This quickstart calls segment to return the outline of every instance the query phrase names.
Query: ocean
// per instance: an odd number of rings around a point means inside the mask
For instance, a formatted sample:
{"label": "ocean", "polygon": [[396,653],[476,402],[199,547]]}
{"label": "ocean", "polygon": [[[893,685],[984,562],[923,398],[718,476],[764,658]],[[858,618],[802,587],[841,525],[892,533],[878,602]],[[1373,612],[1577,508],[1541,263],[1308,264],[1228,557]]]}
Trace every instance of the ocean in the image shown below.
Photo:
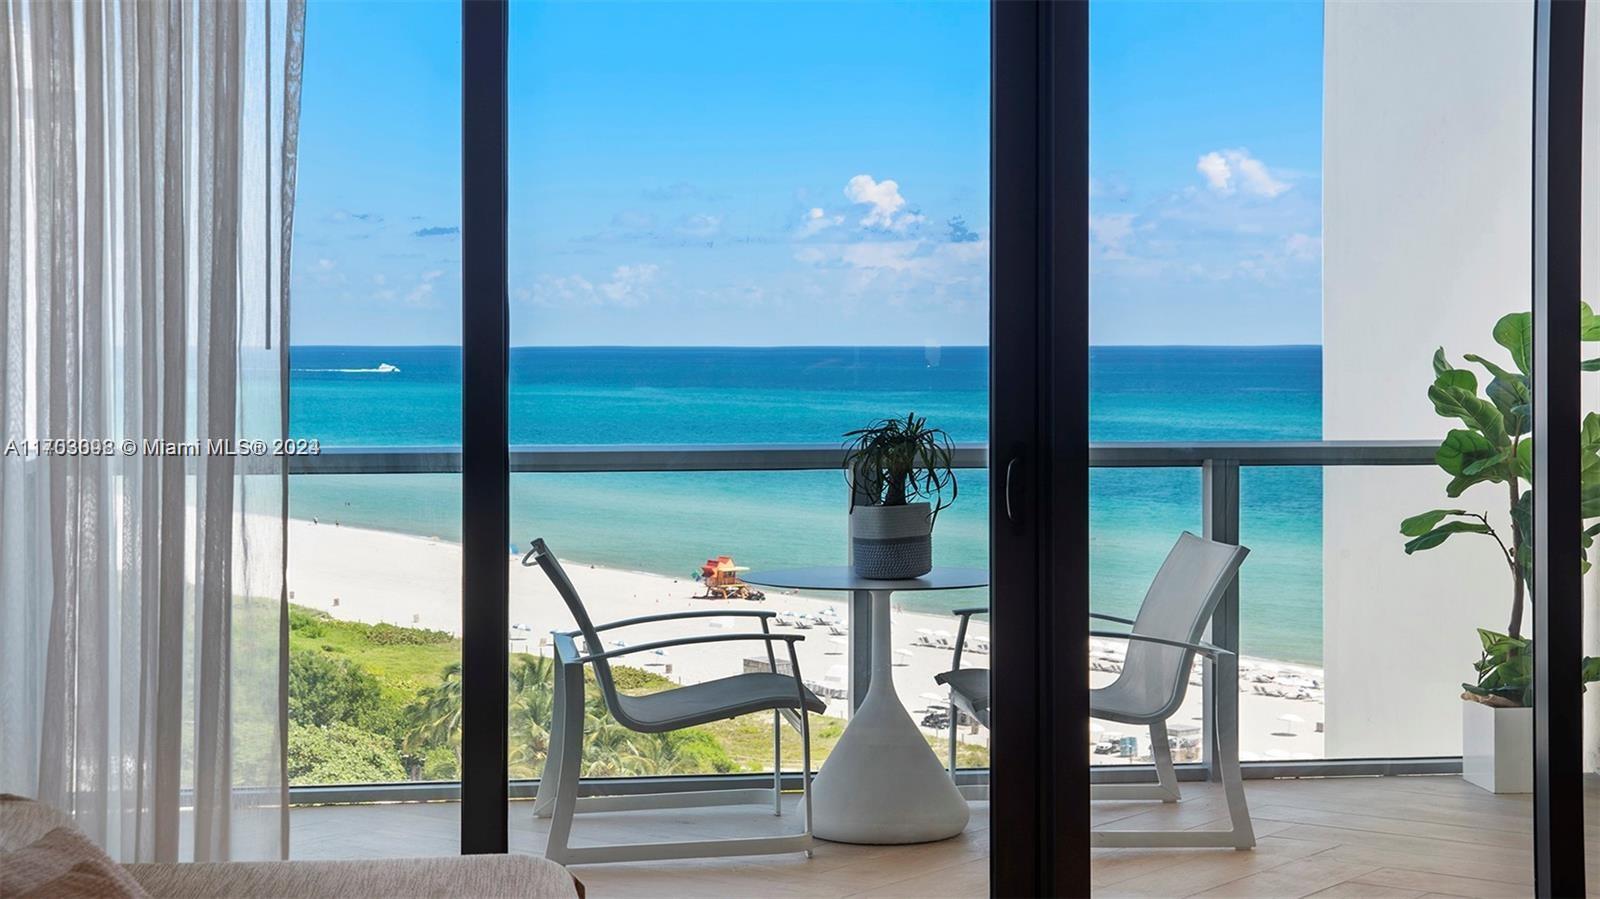
{"label": "ocean", "polygon": [[[982,347],[692,348],[512,348],[510,441],[518,444],[839,443],[841,433],[883,416],[915,411],[962,442],[982,442],[986,435],[988,350]],[[517,543],[542,535],[563,559],[688,578],[708,556],[731,555],[742,565],[781,567],[844,562],[846,495],[841,471],[809,472],[513,474],[512,531]],[[1321,347],[1116,347],[1090,350],[1092,440],[1104,441],[1317,440],[1321,434]],[[460,430],[460,348],[302,346],[291,349],[291,433],[331,446],[458,445]],[[1241,540],[1253,550],[1241,574],[1241,648],[1252,656],[1321,664],[1321,469],[1246,467],[1241,476]],[[1091,600],[1096,611],[1131,615],[1179,531],[1201,529],[1200,475],[1197,469],[1096,469],[1091,472]],[[459,475],[307,476],[291,478],[291,515],[458,541],[460,532]],[[956,503],[939,516],[934,532],[936,564],[986,565],[989,488],[985,471],[962,470]],[[908,607],[938,611],[984,599],[981,593],[896,597]]]}

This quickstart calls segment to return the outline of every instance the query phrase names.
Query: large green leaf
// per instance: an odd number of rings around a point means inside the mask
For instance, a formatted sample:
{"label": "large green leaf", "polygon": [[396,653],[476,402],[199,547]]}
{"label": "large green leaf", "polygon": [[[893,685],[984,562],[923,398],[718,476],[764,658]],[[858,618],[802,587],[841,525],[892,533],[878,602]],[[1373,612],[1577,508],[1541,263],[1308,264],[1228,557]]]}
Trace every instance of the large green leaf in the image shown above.
{"label": "large green leaf", "polygon": [[1453,375],[1470,373],[1458,370],[1440,377],[1428,391],[1428,396],[1440,416],[1458,419],[1471,428],[1476,430],[1494,446],[1501,447],[1508,445],[1509,441],[1503,417],[1496,406],[1470,390],[1444,382]]}
{"label": "large green leaf", "polygon": [[1531,481],[1533,474],[1533,440],[1530,436],[1519,441],[1517,448],[1517,472],[1520,477]]}
{"label": "large green leaf", "polygon": [[1469,370],[1451,368],[1436,374],[1435,385],[1439,387],[1457,389],[1472,393],[1476,392],[1478,385],[1477,376]]}
{"label": "large green leaf", "polygon": [[1590,412],[1584,417],[1580,431],[1581,446],[1586,450],[1600,448],[1600,413]]}
{"label": "large green leaf", "polygon": [[[1529,489],[1522,492],[1509,511],[1515,527],[1525,539],[1532,534],[1533,506],[1533,491]],[[1522,542],[1526,544],[1526,539]]]}
{"label": "large green leaf", "polygon": [[1453,369],[1446,357],[1443,347],[1438,347],[1433,357],[1433,368],[1436,376],[1440,375]]}
{"label": "large green leaf", "polygon": [[1587,302],[1580,301],[1580,339],[1584,341],[1600,341],[1600,317],[1595,314]]}
{"label": "large green leaf", "polygon": [[1514,364],[1525,375],[1532,375],[1532,343],[1533,339],[1532,316],[1530,312],[1519,312],[1506,315],[1497,322],[1493,330],[1493,339],[1511,353]]}
{"label": "large green leaf", "polygon": [[1463,475],[1454,476],[1446,485],[1446,496],[1453,499],[1460,497],[1467,489],[1480,483],[1491,482],[1495,480],[1482,474],[1472,475]]}
{"label": "large green leaf", "polygon": [[1501,412],[1508,432],[1515,435],[1526,434],[1531,428],[1531,419],[1526,413],[1532,402],[1531,391],[1525,376],[1508,371],[1493,362],[1475,354],[1467,354],[1465,358],[1481,365],[1492,375],[1492,379],[1485,389],[1485,393]]}
{"label": "large green leaf", "polygon": [[1451,535],[1463,533],[1489,534],[1491,528],[1480,522],[1464,521],[1458,520],[1445,523],[1407,542],[1404,548],[1407,554],[1434,548],[1445,542]]}
{"label": "large green leaf", "polygon": [[1506,461],[1510,448],[1497,447],[1476,431],[1461,429],[1452,429],[1436,452],[1435,461],[1447,472],[1455,476],[1484,474],[1486,478],[1503,480],[1496,468]]}
{"label": "large green leaf", "polygon": [[1466,514],[1465,510],[1457,509],[1435,509],[1406,519],[1401,523],[1400,532],[1403,536],[1416,537],[1428,533],[1441,521],[1448,516],[1461,515]]}

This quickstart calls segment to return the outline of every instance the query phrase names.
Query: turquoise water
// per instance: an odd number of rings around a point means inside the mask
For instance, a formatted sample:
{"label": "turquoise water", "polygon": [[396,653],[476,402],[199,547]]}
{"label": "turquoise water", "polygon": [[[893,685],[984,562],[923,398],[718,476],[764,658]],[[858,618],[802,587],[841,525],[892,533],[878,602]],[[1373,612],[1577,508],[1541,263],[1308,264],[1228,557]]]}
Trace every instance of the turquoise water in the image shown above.
{"label": "turquoise water", "polygon": [[[987,349],[974,347],[878,348],[517,348],[512,350],[511,442],[543,444],[724,443],[836,443],[841,433],[879,416],[914,410],[964,442],[983,442],[987,427]],[[771,566],[844,561],[845,497],[841,472],[517,474],[512,479],[512,531],[518,541],[543,535],[565,559],[686,577],[709,555],[731,554],[741,563]],[[1320,436],[1320,348],[1104,347],[1091,350],[1091,434],[1096,441],[1314,440]],[[460,442],[459,348],[297,347],[292,350],[291,432],[332,446],[454,444]],[[1321,469],[1245,469],[1241,479],[1243,542],[1254,550],[1242,574],[1242,646],[1250,654],[1317,664],[1321,655]],[[1200,477],[1195,469],[1091,471],[1091,601],[1099,611],[1130,614],[1179,530],[1200,528]],[[459,478],[453,475],[297,476],[290,485],[293,516],[454,539],[460,533]],[[986,565],[989,494],[985,471],[960,471],[958,502],[940,516],[934,533],[937,562]],[[941,611],[980,595],[907,598],[906,604]]]}

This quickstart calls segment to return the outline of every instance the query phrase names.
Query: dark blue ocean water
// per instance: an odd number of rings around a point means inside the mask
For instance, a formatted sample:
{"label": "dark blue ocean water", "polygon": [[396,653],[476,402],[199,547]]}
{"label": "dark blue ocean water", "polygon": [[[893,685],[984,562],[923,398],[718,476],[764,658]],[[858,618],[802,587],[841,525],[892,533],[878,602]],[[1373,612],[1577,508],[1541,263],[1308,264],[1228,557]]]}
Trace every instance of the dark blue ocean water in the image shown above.
{"label": "dark blue ocean water", "polygon": [[[877,417],[914,410],[961,441],[982,442],[986,436],[988,350],[980,347],[852,348],[520,348],[512,349],[511,442],[545,444],[713,443],[825,443]],[[564,558],[685,577],[708,555],[732,554],[743,564],[770,566],[843,562],[845,551],[845,493],[839,472],[513,475],[513,532],[519,540],[543,535]],[[1105,347],[1091,349],[1091,433],[1096,441],[1316,440],[1321,434],[1321,348]],[[456,444],[460,433],[460,349],[404,347],[294,347],[291,359],[291,431],[329,446]],[[1246,469],[1241,478],[1243,542],[1253,550],[1242,575],[1242,644],[1247,653],[1313,663],[1321,656],[1321,473],[1319,469]],[[1201,527],[1198,470],[1104,470],[1091,472],[1092,600],[1098,611],[1131,613],[1177,532]],[[450,475],[298,476],[291,485],[291,513],[360,526],[459,539],[459,477]],[[936,561],[951,564],[987,564],[988,485],[984,471],[962,471],[958,502],[939,517],[935,532]],[[960,596],[907,599],[941,610]]]}

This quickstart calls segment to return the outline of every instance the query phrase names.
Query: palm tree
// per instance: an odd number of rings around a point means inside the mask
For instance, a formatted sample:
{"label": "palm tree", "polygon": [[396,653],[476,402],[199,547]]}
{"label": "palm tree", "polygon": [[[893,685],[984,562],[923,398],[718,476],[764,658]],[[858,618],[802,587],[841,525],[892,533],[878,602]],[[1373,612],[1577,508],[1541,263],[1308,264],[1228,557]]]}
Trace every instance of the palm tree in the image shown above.
{"label": "palm tree", "polygon": [[443,670],[440,684],[422,689],[407,711],[411,726],[403,742],[406,752],[421,755],[432,745],[448,745],[455,756],[457,771],[461,771],[462,761],[460,740],[462,704],[461,662],[449,663]]}
{"label": "palm tree", "polygon": [[553,662],[544,656],[519,656],[511,671],[511,698],[509,712],[510,762],[514,767],[513,776],[524,777],[538,776],[549,750],[550,730],[554,711]]}
{"label": "palm tree", "polygon": [[630,741],[627,759],[635,769],[633,773],[658,775],[684,773],[695,767],[692,761],[679,752],[680,740],[672,733],[638,734]]}

